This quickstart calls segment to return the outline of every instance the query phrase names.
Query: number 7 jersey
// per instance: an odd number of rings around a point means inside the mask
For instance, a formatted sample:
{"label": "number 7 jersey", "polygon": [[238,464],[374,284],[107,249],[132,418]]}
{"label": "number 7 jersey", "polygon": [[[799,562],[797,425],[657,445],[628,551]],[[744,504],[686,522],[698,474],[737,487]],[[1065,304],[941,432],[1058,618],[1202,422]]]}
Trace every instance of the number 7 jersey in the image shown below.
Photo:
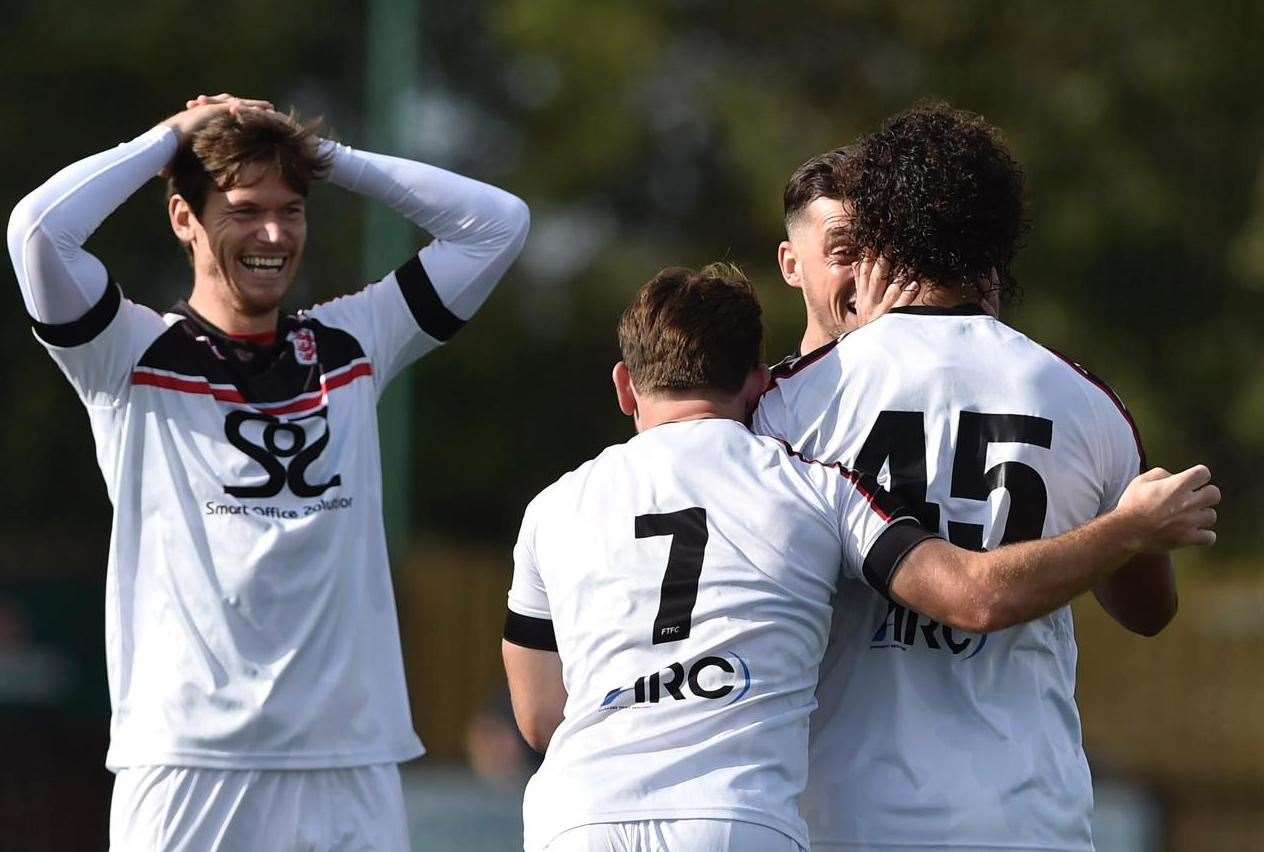
{"label": "number 7 jersey", "polygon": [[757,436],[733,420],[711,419],[658,425],[606,451],[543,491],[526,510],[516,554],[505,639],[520,645],[559,651],[568,698],[562,722],[524,796],[525,848],[538,850],[562,832],[583,824],[654,819],[701,818],[753,822],[781,831],[806,846],[807,834],[796,804],[806,780],[808,719],[829,623],[830,602],[840,573],[883,591],[902,555],[929,536],[889,495],[850,471],[797,459],[782,443]]}
{"label": "number 7 jersey", "polygon": [[[983,636],[956,631],[859,587],[840,592],[818,692],[820,711],[813,717],[810,778],[803,805],[815,849],[991,849],[1091,850],[1092,790],[1074,697],[1077,652],[1069,606],[1027,624]],[[871,473],[909,504],[924,523],[961,547],[990,549],[1006,542],[1059,535],[1113,508],[1142,465],[1140,445],[1130,418],[1114,393],[1089,373],[970,305],[951,309],[904,307],[778,370],[755,415],[755,431],[785,439],[804,454]]]}

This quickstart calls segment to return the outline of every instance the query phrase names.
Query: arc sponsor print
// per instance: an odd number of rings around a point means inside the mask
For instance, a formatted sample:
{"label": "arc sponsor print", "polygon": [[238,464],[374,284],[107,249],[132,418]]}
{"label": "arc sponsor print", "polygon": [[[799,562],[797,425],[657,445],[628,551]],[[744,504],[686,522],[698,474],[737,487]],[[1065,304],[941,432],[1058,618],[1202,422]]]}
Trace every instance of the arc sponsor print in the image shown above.
{"label": "arc sponsor print", "polygon": [[955,630],[946,625],[889,600],[886,612],[877,626],[870,641],[869,649],[889,649],[908,650],[918,647],[949,653],[959,660],[968,660],[979,654],[987,642],[988,634],[978,634]]}
{"label": "arc sponsor print", "polygon": [[675,662],[657,672],[639,677],[629,686],[612,689],[607,692],[600,706],[600,710],[616,710],[639,706],[648,707],[667,701],[700,700],[723,701],[726,705],[735,703],[747,695],[751,686],[750,667],[740,655],[730,652],[723,652],[719,654],[705,655],[687,663]]}

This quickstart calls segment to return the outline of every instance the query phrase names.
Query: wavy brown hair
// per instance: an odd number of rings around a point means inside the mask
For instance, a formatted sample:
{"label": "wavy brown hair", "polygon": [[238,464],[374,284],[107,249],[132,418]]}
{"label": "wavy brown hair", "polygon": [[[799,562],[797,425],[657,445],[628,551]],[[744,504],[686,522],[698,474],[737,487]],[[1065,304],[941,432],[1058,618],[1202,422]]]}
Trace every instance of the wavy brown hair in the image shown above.
{"label": "wavy brown hair", "polygon": [[321,126],[320,120],[304,123],[293,113],[286,115],[258,110],[244,110],[239,113],[217,115],[192,134],[188,143],[181,146],[166,171],[168,198],[179,193],[200,219],[210,190],[226,191],[241,184],[243,173],[249,166],[262,165],[265,169],[258,175],[275,174],[297,193],[306,196],[313,181],[321,179],[329,172],[330,158],[320,153],[318,132]]}

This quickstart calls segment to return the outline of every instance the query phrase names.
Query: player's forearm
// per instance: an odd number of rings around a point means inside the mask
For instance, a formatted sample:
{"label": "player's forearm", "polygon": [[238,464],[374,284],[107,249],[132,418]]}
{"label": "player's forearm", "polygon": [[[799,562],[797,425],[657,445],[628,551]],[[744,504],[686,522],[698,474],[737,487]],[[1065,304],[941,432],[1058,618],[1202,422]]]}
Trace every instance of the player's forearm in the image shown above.
{"label": "player's forearm", "polygon": [[1104,516],[1060,536],[1010,545],[985,553],[964,553],[962,557],[968,564],[967,570],[982,606],[983,633],[998,630],[1040,617],[1064,606],[1077,596],[1103,582],[1121,565],[1137,554],[1140,548],[1133,526],[1125,519],[1112,514]]}
{"label": "player's forearm", "polygon": [[28,314],[43,323],[67,323],[79,318],[99,301],[109,278],[99,261],[83,249],[83,245],[104,219],[168,163],[176,150],[176,135],[167,127],[157,127],[130,141],[67,166],[23,199],[11,214],[7,234],[9,251]]}
{"label": "player's forearm", "polygon": [[1166,554],[1141,554],[1127,562],[1093,590],[1102,607],[1119,623],[1132,632],[1147,636],[1153,636],[1162,631],[1175,615],[1178,607],[1178,597],[1171,557]]}
{"label": "player's forearm", "polygon": [[530,222],[527,206],[514,195],[484,183],[415,161],[365,152],[328,142],[333,155],[330,182],[380,201],[437,239],[420,252],[423,264],[446,308],[466,320],[478,309],[522,248]]}

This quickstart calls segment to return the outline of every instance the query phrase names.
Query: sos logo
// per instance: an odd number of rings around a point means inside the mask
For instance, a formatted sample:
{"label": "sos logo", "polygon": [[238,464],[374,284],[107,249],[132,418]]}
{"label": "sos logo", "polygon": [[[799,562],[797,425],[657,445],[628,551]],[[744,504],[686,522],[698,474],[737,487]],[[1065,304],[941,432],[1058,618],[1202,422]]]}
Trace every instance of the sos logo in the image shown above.
{"label": "sos logo", "polygon": [[264,483],[253,485],[225,485],[224,491],[233,497],[253,499],[274,497],[287,487],[295,495],[302,498],[319,497],[330,488],[341,484],[341,476],[336,474],[323,483],[311,483],[308,478],[308,470],[329,444],[328,412],[324,410],[303,417],[284,421],[272,415],[235,409],[227,415],[224,433],[231,444],[260,465],[268,477]]}
{"label": "sos logo", "polygon": [[668,698],[674,701],[685,700],[690,697],[707,700],[720,700],[733,695],[727,703],[734,703],[746,695],[750,688],[751,680],[749,667],[738,654],[728,653],[723,656],[703,656],[689,665],[677,662],[658,672],[637,678],[632,686],[612,689],[606,695],[598,709],[613,710],[640,705],[644,706],[655,705]]}

